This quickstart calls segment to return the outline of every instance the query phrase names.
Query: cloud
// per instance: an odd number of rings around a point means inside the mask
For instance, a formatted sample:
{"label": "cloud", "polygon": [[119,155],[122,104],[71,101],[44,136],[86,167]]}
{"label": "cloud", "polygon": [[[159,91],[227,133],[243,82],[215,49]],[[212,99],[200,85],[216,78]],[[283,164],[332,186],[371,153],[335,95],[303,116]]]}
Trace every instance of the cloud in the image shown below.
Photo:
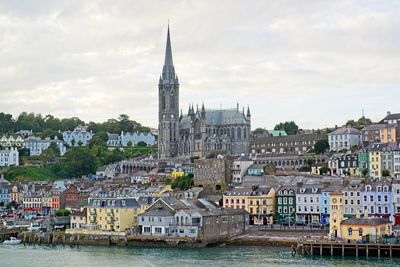
{"label": "cloud", "polygon": [[389,109],[396,113],[398,107],[400,76],[400,3],[396,1],[281,1],[151,1],[99,1],[9,1],[0,2],[0,110],[16,115],[23,111],[50,113],[61,117],[78,116],[87,121],[101,121],[125,113],[146,125],[157,127],[157,85],[163,62],[167,23],[170,19],[174,62],[180,80],[181,108],[186,112],[188,104],[205,102],[206,108],[235,107],[237,102],[252,109],[252,127],[272,127],[280,121],[295,120],[302,128],[319,128],[344,123],[347,119],[360,117],[362,108],[372,119],[380,119]]}

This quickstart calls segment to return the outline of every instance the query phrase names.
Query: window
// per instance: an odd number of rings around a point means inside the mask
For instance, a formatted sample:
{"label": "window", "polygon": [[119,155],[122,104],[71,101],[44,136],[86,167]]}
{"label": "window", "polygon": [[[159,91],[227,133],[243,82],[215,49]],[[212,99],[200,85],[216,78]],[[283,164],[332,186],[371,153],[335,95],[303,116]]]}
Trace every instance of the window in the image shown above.
{"label": "window", "polygon": [[144,227],[143,230],[145,233],[150,233],[151,229],[150,227]]}
{"label": "window", "polygon": [[351,236],[352,236],[352,228],[349,228],[348,231],[348,235]]}
{"label": "window", "polygon": [[155,233],[157,233],[161,234],[162,232],[162,228],[158,227],[155,228]]}
{"label": "window", "polygon": [[363,229],[361,228],[359,228],[358,233],[360,237],[363,235]]}
{"label": "window", "polygon": [[278,199],[278,204],[282,204],[282,198],[280,196]]}

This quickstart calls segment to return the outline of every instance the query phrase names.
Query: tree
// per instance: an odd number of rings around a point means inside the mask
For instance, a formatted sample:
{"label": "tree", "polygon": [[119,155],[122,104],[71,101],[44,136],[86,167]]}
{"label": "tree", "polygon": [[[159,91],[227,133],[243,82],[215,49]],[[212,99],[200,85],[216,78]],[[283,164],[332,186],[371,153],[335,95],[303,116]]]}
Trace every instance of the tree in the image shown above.
{"label": "tree", "polygon": [[51,149],[50,147],[45,150],[44,150],[40,156],[42,160],[42,163],[45,164],[49,163],[54,162],[57,157],[57,155],[52,148]]}
{"label": "tree", "polygon": [[389,170],[382,170],[382,177],[389,177],[390,175],[390,174]]}
{"label": "tree", "polygon": [[327,166],[322,166],[319,171],[321,175],[325,175],[328,174],[328,176],[331,172],[330,168]]}
{"label": "tree", "polygon": [[357,122],[356,122],[353,120],[348,120],[346,123],[346,127],[352,127],[357,128],[358,127]]}
{"label": "tree", "polygon": [[171,186],[173,189],[177,188],[184,191],[187,190],[192,187],[194,182],[193,178],[193,174],[189,174],[186,176],[177,177],[174,182],[173,182]]}
{"label": "tree", "polygon": [[299,128],[294,121],[285,121],[287,122],[277,124],[274,128],[274,130],[284,130],[288,135],[292,135],[296,134]]}
{"label": "tree", "polygon": [[57,217],[68,216],[72,213],[68,210],[66,209],[59,209],[55,211],[55,216]]}
{"label": "tree", "polygon": [[74,147],[66,154],[64,163],[66,172],[68,177],[77,177],[81,176],[85,174],[94,173],[96,169],[96,158],[87,147]]}
{"label": "tree", "polygon": [[0,203],[0,207],[4,207],[4,203],[5,204],[2,200]]}
{"label": "tree", "polygon": [[138,142],[137,146],[144,147],[148,146],[147,145],[147,143],[143,141],[139,141],[141,142]]}
{"label": "tree", "polygon": [[265,129],[261,128],[256,128],[253,132],[254,135],[261,135],[265,133],[267,131]]}
{"label": "tree", "polygon": [[329,150],[329,145],[328,140],[324,139],[323,140],[319,140],[315,143],[314,147],[314,151],[318,154],[322,154],[326,152],[325,151]]}
{"label": "tree", "polygon": [[128,141],[127,144],[128,147],[131,147],[133,145],[132,141]]}
{"label": "tree", "polygon": [[363,177],[366,177],[368,174],[368,169],[367,168],[363,168],[361,171]]}

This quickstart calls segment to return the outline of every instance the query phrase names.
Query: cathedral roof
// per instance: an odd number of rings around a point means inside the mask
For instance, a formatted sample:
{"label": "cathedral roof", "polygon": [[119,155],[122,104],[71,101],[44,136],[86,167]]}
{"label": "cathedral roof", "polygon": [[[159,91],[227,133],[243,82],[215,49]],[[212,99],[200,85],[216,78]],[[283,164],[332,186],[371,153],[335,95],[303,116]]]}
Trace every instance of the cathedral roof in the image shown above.
{"label": "cathedral roof", "polygon": [[[205,114],[206,122],[207,125],[222,126],[236,124],[247,124],[248,122],[244,113],[235,108],[233,109],[205,110]],[[188,115],[184,115],[181,120],[180,123],[180,127],[184,129],[190,127],[190,118]]]}

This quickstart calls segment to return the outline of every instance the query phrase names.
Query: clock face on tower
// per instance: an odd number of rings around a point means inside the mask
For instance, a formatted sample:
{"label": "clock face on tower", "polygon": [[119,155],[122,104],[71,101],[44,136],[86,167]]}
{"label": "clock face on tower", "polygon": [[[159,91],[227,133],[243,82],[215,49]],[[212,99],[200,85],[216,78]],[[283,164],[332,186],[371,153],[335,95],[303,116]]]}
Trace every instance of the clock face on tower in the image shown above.
{"label": "clock face on tower", "polygon": [[334,203],[338,202],[337,201],[336,198],[333,198],[332,201]]}

